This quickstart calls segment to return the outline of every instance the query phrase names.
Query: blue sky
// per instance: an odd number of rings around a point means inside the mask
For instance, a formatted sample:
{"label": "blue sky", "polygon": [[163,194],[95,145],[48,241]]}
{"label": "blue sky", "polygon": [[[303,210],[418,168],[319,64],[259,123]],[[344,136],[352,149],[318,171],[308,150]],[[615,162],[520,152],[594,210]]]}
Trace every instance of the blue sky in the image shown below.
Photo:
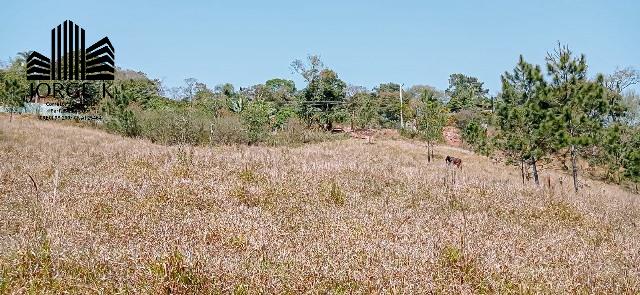
{"label": "blue sky", "polygon": [[553,48],[558,40],[569,45],[576,52],[586,54],[592,75],[598,72],[610,73],[618,66],[633,66],[640,70],[640,1],[590,1],[567,0],[545,1],[344,1],[162,1],[17,1],[9,0],[0,9],[0,59],[7,60],[19,51],[34,50],[49,53],[49,33],[51,28],[69,18],[86,29],[89,44],[107,35],[116,48],[116,64],[121,67],[144,71],[152,78],[160,78],[170,86],[180,85],[185,78],[193,77],[212,86],[226,82],[239,86],[258,84],[275,77],[292,79],[302,88],[302,82],[290,69],[291,60],[316,53],[349,84],[372,87],[384,82],[395,82],[407,85],[426,84],[446,89],[449,74],[458,72],[479,77],[494,95],[500,88],[500,74],[513,68],[520,53],[530,62],[542,64],[546,53]]}

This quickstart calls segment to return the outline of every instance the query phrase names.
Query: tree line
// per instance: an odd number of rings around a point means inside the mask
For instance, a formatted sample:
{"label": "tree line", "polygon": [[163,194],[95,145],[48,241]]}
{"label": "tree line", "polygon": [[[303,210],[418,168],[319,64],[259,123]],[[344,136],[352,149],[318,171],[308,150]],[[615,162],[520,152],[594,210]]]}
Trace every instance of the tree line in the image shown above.
{"label": "tree line", "polygon": [[[92,112],[103,116],[103,128],[129,136],[141,137],[165,144],[211,144],[244,143],[248,144],[310,142],[329,139],[336,124],[353,130],[387,128],[399,129],[402,135],[426,141],[429,162],[433,155],[433,146],[443,139],[443,129],[447,126],[458,127],[466,146],[484,155],[500,153],[511,163],[519,165],[525,182],[525,171],[531,171],[535,183],[540,184],[539,165],[559,157],[572,176],[574,188],[578,189],[578,175],[581,160],[606,172],[604,178],[613,182],[640,181],[640,98],[629,87],[639,82],[640,76],[634,68],[622,68],[611,74],[589,76],[586,56],[573,54],[567,46],[559,45],[546,56],[544,67],[530,64],[521,56],[512,71],[505,72],[501,77],[502,85],[498,95],[491,96],[480,80],[475,77],[459,73],[450,74],[448,88],[443,91],[427,85],[415,85],[406,88],[397,83],[383,83],[371,89],[348,84],[314,55],[292,62],[290,68],[306,82],[303,89],[297,89],[293,80],[274,78],[261,84],[237,88],[228,82],[212,88],[194,78],[185,79],[183,86],[166,88],[160,80],[148,78],[143,72],[118,69],[114,83],[116,95],[111,99],[78,102],[72,98],[63,99],[63,105],[70,112]],[[18,107],[24,103],[28,87],[25,68],[26,52],[0,67],[0,97],[3,106]]]}

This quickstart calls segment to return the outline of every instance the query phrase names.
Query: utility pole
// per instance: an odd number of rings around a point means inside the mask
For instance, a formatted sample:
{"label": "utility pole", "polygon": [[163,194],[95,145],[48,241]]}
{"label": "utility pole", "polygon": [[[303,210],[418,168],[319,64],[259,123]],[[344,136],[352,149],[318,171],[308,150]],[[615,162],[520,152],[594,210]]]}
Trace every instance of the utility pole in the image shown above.
{"label": "utility pole", "polygon": [[400,115],[401,125],[401,129],[404,129],[403,110],[403,98],[402,91],[404,84],[401,84],[400,89]]}

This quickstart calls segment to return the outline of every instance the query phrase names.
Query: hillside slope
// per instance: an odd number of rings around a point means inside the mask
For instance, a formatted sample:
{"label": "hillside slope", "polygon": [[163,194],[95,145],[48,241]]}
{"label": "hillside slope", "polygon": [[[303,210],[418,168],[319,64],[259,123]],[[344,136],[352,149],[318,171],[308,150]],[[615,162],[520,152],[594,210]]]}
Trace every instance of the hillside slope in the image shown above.
{"label": "hillside slope", "polygon": [[[428,163],[423,145],[405,141],[376,141],[372,144],[354,139],[303,146],[298,148],[232,147],[169,147],[62,124],[19,118],[10,124],[5,116],[0,121],[0,293],[20,292],[79,293],[239,292],[286,292],[411,293],[423,291],[440,291],[449,293],[510,292],[563,293],[567,292],[640,293],[640,198],[616,187],[589,180],[579,194],[573,194],[567,180],[563,188],[552,173],[553,189],[521,185],[518,170],[460,150],[438,146],[436,162]],[[462,172],[447,168],[442,159],[447,153],[464,159]]]}

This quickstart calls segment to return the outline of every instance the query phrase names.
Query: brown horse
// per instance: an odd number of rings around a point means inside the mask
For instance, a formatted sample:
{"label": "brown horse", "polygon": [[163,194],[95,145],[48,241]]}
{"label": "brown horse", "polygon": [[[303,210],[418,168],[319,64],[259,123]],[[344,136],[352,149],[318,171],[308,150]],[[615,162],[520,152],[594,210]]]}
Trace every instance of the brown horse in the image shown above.
{"label": "brown horse", "polygon": [[454,157],[448,156],[445,159],[447,166],[449,166],[452,164],[458,168],[461,169],[462,161],[462,159]]}

